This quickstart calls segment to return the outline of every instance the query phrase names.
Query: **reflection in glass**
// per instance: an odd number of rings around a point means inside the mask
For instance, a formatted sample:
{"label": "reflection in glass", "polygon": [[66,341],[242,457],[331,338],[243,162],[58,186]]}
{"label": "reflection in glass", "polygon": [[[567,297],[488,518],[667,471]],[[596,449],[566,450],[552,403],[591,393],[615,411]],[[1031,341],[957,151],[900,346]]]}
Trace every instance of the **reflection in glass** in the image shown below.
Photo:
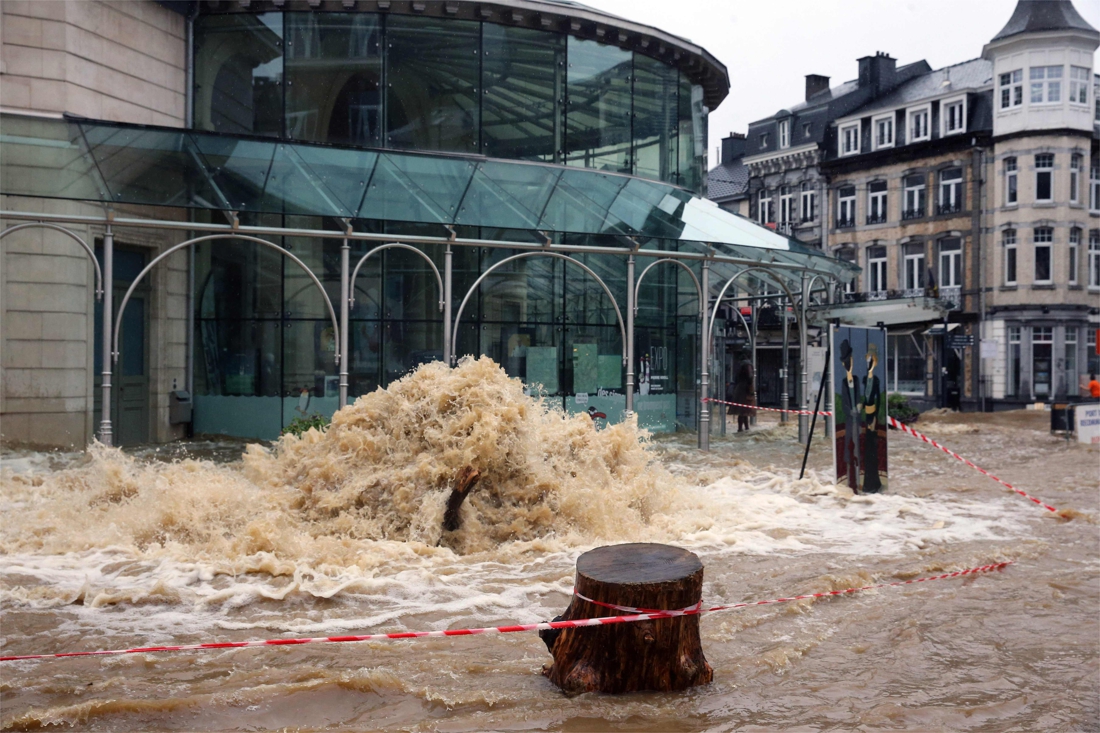
{"label": "reflection in glass", "polygon": [[274,12],[255,14],[241,13],[201,16],[195,20],[194,128],[228,133],[280,136],[282,132],[283,100],[283,13]]}
{"label": "reflection in glass", "polygon": [[678,170],[678,103],[679,75],[675,69],[659,61],[641,54],[634,54],[634,117],[633,128],[634,150],[634,174],[644,177],[675,183]]}
{"label": "reflection in glass", "polygon": [[199,395],[280,396],[282,355],[281,340],[281,324],[279,320],[215,319],[196,319],[195,390]]}
{"label": "reflection in glass", "polygon": [[703,88],[692,84],[681,75],[678,106],[679,110],[679,185],[697,192],[701,189],[705,167],[707,111],[703,103]]}
{"label": "reflection in glass", "polygon": [[303,13],[286,13],[286,61],[287,93],[286,136],[291,139],[378,147],[381,143],[381,94],[382,74],[381,29],[377,15],[362,13]]}
{"label": "reflection in glass", "polygon": [[631,173],[632,52],[626,50],[572,37],[568,38],[568,88],[566,162],[571,165],[623,173]]}
{"label": "reflection in glass", "polygon": [[387,21],[386,147],[466,153],[479,153],[479,75],[480,26],[477,22],[453,20],[444,21],[408,16],[392,16]]}
{"label": "reflection in glass", "polygon": [[339,382],[334,357],[336,346],[335,332],[331,320],[312,320],[288,320],[283,322],[283,395],[292,397],[299,396],[304,391],[315,397],[338,397]]}
{"label": "reflection in glass", "polygon": [[563,149],[563,126],[561,103],[565,93],[564,67],[565,49],[565,35],[485,23],[482,30],[483,67],[482,126],[483,154],[494,157],[552,162],[560,162]]}

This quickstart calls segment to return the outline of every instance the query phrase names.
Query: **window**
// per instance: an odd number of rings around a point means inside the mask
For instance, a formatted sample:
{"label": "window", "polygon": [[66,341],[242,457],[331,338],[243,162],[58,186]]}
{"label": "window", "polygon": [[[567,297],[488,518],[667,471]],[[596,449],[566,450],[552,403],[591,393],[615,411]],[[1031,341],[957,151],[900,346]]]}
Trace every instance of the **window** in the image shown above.
{"label": "window", "polygon": [[1036,189],[1035,200],[1041,202],[1048,202],[1053,200],[1053,173],[1054,155],[1049,153],[1043,153],[1035,155],[1036,177]]}
{"label": "window", "polygon": [[1061,102],[1061,83],[1063,72],[1063,66],[1039,66],[1030,68],[1029,72],[1030,90],[1030,104],[1052,104]]}
{"label": "window", "polygon": [[868,267],[868,292],[875,293],[880,293],[887,290],[887,261],[886,248],[883,246],[872,246],[867,249]]}
{"label": "window", "polygon": [[1007,286],[1015,286],[1017,283],[1017,242],[1016,231],[1013,229],[1008,229],[1003,232],[1004,258],[1004,284]]}
{"label": "window", "polygon": [[1005,159],[1004,163],[1006,188],[1006,205],[1016,205],[1018,202],[1018,181],[1017,177],[1018,173],[1017,159],[1013,156]]}
{"label": "window", "polygon": [[923,290],[925,283],[925,258],[924,245],[919,243],[905,245],[905,250],[903,266],[903,278],[905,289],[912,294],[917,294],[912,291]]}
{"label": "window", "polygon": [[887,183],[884,181],[873,181],[868,186],[868,205],[867,224],[872,224],[883,223],[887,221]]}
{"label": "window", "polygon": [[1070,176],[1070,202],[1075,204],[1079,202],[1079,182],[1082,163],[1082,155],[1078,154],[1071,155]]}
{"label": "window", "polygon": [[838,216],[836,226],[839,228],[855,226],[855,216],[856,190],[854,186],[847,186],[838,189]]}
{"label": "window", "polygon": [[812,222],[816,217],[816,191],[812,183],[807,182],[801,183],[801,218],[803,222]]}
{"label": "window", "polygon": [[916,142],[929,139],[930,134],[929,129],[930,107],[924,107],[919,109],[909,111],[908,116],[908,142]]}
{"label": "window", "polygon": [[1046,284],[1051,282],[1051,265],[1052,251],[1053,229],[1049,227],[1036,227],[1033,234],[1034,252],[1034,283],[1039,284]]}
{"label": "window", "polygon": [[1077,396],[1078,390],[1077,357],[1077,349],[1078,337],[1077,328],[1073,326],[1066,326],[1064,333],[1064,366],[1063,381],[1064,389],[1059,391],[1071,396]]}
{"label": "window", "polygon": [[839,155],[844,156],[858,153],[860,145],[859,138],[860,126],[857,122],[840,128],[839,139],[840,150]]}
{"label": "window", "polygon": [[925,199],[926,193],[924,174],[915,174],[904,177],[904,193],[905,197],[902,218],[907,219],[921,218],[925,215]]}
{"label": "window", "polygon": [[760,148],[763,149],[768,147],[769,141],[769,135],[766,133],[764,133],[759,136],[760,138]]}
{"label": "window", "polygon": [[803,123],[802,128],[803,138],[809,138],[811,135],[812,127],[812,123],[806,122],[808,123]]}
{"label": "window", "polygon": [[874,137],[874,149],[879,149],[892,147],[894,143],[894,119],[893,114],[883,117],[875,118],[873,123]]}
{"label": "window", "polygon": [[1070,285],[1076,285],[1078,282],[1078,266],[1079,248],[1081,237],[1081,229],[1075,227],[1070,229],[1069,236],[1068,259],[1069,257],[1068,274],[1068,281]]}
{"label": "window", "polygon": [[794,220],[794,199],[792,189],[788,186],[783,186],[780,190],[780,223],[788,225]]}
{"label": "window", "polygon": [[1094,229],[1089,232],[1088,256],[1089,282],[1088,281],[1089,288],[1100,288],[1100,230]]}
{"label": "window", "polygon": [[938,213],[942,215],[962,211],[962,168],[953,168],[941,171],[939,175],[940,179]]}
{"label": "window", "polygon": [[951,237],[940,240],[939,246],[940,250],[940,276],[939,284],[941,288],[949,288],[962,287],[962,262],[961,239],[957,237]]}
{"label": "window", "polygon": [[779,148],[787,148],[790,144],[790,120],[781,120],[778,125],[779,135]]}
{"label": "window", "polygon": [[[836,252],[836,256],[839,260],[855,264],[857,257],[856,244],[845,244],[838,247]],[[857,285],[857,277],[852,279],[845,281],[843,288],[845,294],[851,294],[855,292]]]}
{"label": "window", "polygon": [[1000,108],[1004,109],[1021,106],[1023,98],[1023,69],[1000,74]]}
{"label": "window", "polygon": [[942,136],[944,136],[965,131],[966,125],[965,121],[966,111],[966,100],[965,98],[955,100],[945,101],[941,107],[941,118],[943,126]]}
{"label": "window", "polygon": [[1088,105],[1088,91],[1090,72],[1089,68],[1076,66],[1070,66],[1070,78],[1069,99],[1070,103]]}
{"label": "window", "polygon": [[1033,383],[1035,396],[1047,396],[1051,394],[1053,338],[1053,327],[1034,327],[1032,331]]}
{"label": "window", "polygon": [[762,190],[759,195],[758,217],[760,224],[766,224],[770,222],[774,222],[774,212],[772,199],[768,190]]}
{"label": "window", "polygon": [[1018,394],[1021,374],[1021,326],[1009,326],[1008,331],[1008,349],[1006,353],[1006,396],[1014,396]]}
{"label": "window", "polygon": [[1094,158],[1090,164],[1089,183],[1090,188],[1089,195],[1089,210],[1095,212],[1100,211],[1100,158]]}

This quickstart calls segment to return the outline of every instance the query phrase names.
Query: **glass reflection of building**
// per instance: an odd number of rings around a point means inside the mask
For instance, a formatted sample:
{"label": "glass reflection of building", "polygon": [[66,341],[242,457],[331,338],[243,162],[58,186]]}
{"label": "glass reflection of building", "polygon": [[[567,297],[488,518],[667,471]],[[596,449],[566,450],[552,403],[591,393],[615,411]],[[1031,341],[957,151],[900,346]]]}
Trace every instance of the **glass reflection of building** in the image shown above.
{"label": "glass reflection of building", "polygon": [[[361,182],[364,201],[409,176],[431,197],[423,206],[447,208],[457,154],[581,167],[670,183],[698,193],[704,180],[707,112],[703,88],[670,63],[643,53],[566,33],[473,20],[359,12],[286,12],[203,14],[194,19],[194,127],[246,140],[249,136],[424,153],[403,170],[375,170]],[[323,300],[303,271],[272,249],[226,245],[215,240],[196,247],[195,356],[196,430],[271,437],[297,414],[334,411],[338,394],[332,329]],[[614,309],[598,284],[579,269],[554,258],[526,258],[497,271],[473,295],[458,329],[457,354],[488,354],[508,371],[572,410],[582,409],[575,394],[613,400],[624,391],[623,347]],[[442,358],[442,321],[435,275],[425,261],[406,251],[390,250],[368,260],[355,282],[349,337],[350,398],[395,381],[425,361]],[[642,393],[636,406],[641,422],[661,431],[695,423],[698,308],[694,286],[680,267],[655,269],[639,296],[635,352]],[[273,240],[288,248],[320,277],[333,303],[339,302],[340,240],[287,238]],[[419,223],[400,206],[368,206],[371,216],[354,220],[355,230],[406,236],[440,234],[440,227]],[[455,249],[453,267],[456,303],[488,267],[517,251],[487,247]],[[477,196],[463,195],[458,237],[541,243],[538,231],[485,227]],[[305,215],[301,207],[280,214],[239,212],[241,224],[341,230],[338,219]],[[623,256],[578,254],[606,283],[622,308],[627,303]],[[622,236],[556,234],[558,243],[623,246]],[[609,205],[622,184],[614,183],[603,202],[599,190],[585,192],[595,203]],[[442,245],[420,247],[442,270]],[[352,242],[352,263],[375,245]],[[529,173],[533,195],[539,195],[538,166]],[[196,220],[217,221],[217,212],[196,210]],[[561,220],[585,215],[565,206]],[[498,206],[500,198],[486,195],[483,206]]]}

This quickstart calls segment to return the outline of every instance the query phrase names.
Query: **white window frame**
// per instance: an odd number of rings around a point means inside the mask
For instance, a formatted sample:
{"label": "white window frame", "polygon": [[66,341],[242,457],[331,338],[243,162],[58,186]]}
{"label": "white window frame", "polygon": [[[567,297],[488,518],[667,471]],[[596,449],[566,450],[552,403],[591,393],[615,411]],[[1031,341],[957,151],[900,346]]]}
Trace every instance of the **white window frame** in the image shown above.
{"label": "white window frame", "polygon": [[[941,137],[945,137],[949,135],[962,133],[966,131],[967,109],[967,98],[964,94],[964,96],[943,100],[940,106]],[[958,126],[954,128],[949,128],[949,109],[955,106],[961,106],[959,122]]]}
{"label": "white window frame", "polygon": [[[867,293],[880,293],[888,291],[887,272],[887,265],[888,259],[884,252],[883,257],[868,257]],[[880,245],[875,245],[868,248],[868,256],[871,250],[881,247],[884,251],[886,249]]]}
{"label": "white window frame", "polygon": [[[939,241],[939,265],[939,286],[942,288],[962,286],[962,240],[958,237],[948,237]],[[958,249],[943,250],[943,243],[951,239],[958,239]]]}
{"label": "white window frame", "polygon": [[[921,218],[927,215],[927,201],[928,173],[915,173],[903,177],[904,197],[902,202],[903,208],[903,218]],[[920,200],[920,191],[924,191],[924,204],[921,208],[920,215],[916,217],[906,217],[909,212],[917,211],[917,207],[910,207],[910,201],[911,195],[914,200]],[[906,181],[911,175],[919,175],[923,176],[923,182],[918,185],[909,185]]]}
{"label": "white window frame", "polygon": [[924,287],[924,279],[925,261],[926,253],[922,250],[921,252],[910,254],[908,253],[904,254],[903,273],[903,277],[904,289],[908,291],[920,289]]}
{"label": "white window frame", "polygon": [[1100,230],[1096,229],[1091,229],[1089,233],[1088,254],[1088,261],[1089,279],[1088,286],[1090,290],[1100,290]]}
{"label": "white window frame", "polygon": [[772,198],[767,188],[760,191],[758,198],[758,218],[760,224],[767,224],[770,217],[767,215],[770,214]]}
{"label": "white window frame", "polygon": [[1070,176],[1069,197],[1070,203],[1075,204],[1080,203],[1080,178],[1083,156],[1079,153],[1071,153],[1070,170]]}
{"label": "white window frame", "polygon": [[[851,222],[852,227],[855,225],[857,193],[854,186],[846,186],[837,189],[838,212],[837,221],[838,226],[842,222]],[[853,192],[851,196],[841,196],[840,191],[844,188],[852,188]]]}
{"label": "white window frame", "polygon": [[[1038,203],[1049,203],[1055,201],[1055,184],[1054,169],[1055,159],[1053,153],[1037,153],[1034,158],[1035,174],[1035,201]],[[1049,174],[1050,186],[1049,184],[1050,194],[1049,198],[1039,198],[1039,176],[1044,173]],[[1049,156],[1050,162],[1050,167],[1040,167],[1039,160],[1041,156]]]}
{"label": "white window frame", "polygon": [[[931,137],[931,104],[907,110],[906,121],[906,143],[912,143],[929,140]],[[918,135],[914,134],[914,117],[923,116],[923,135]]]}
{"label": "white window frame", "polygon": [[787,119],[779,121],[778,126],[779,145],[780,149],[784,149],[790,147],[790,129],[791,121]]}
{"label": "white window frame", "polygon": [[[1000,94],[999,98],[998,109],[1010,109],[1022,106],[1023,102],[1023,68],[1006,72],[999,75],[999,88]],[[1004,97],[1007,91],[1008,98]]]}
{"label": "white window frame", "polygon": [[1091,85],[1092,73],[1091,68],[1070,65],[1069,86],[1069,100],[1070,104],[1074,104],[1087,106],[1089,102],[1089,89]]}
{"label": "white window frame", "polygon": [[1100,212],[1100,158],[1094,158],[1091,162],[1089,176],[1089,208],[1090,212]]}
{"label": "white window frame", "polygon": [[1046,66],[1035,66],[1029,67],[1028,79],[1029,85],[1029,105],[1053,105],[1062,103],[1061,88],[1065,73],[1064,65],[1057,64]]}
{"label": "white window frame", "polygon": [[[877,116],[872,118],[871,131],[872,129],[872,145],[874,150],[886,149],[894,147],[895,143],[895,115],[892,111],[891,113]],[[884,122],[888,124],[888,141],[884,142],[880,142],[879,129],[879,125]]]}
{"label": "white window frame", "polygon": [[[1033,283],[1043,285],[1053,283],[1053,227],[1035,227],[1033,231]],[[1039,251],[1046,249],[1047,268],[1048,272],[1046,279],[1040,279],[1038,270],[1039,264]]]}
{"label": "white window frame", "polygon": [[812,183],[805,182],[801,184],[800,200],[801,206],[801,218],[802,222],[810,222],[815,220],[817,215],[816,206],[816,189]]}
{"label": "white window frame", "polygon": [[886,183],[885,181],[873,181],[868,183],[868,200],[867,215],[869,224],[872,216],[877,212],[880,216],[881,222],[877,221],[874,223],[881,223],[887,220],[888,189],[888,185],[880,191],[871,191],[871,184]]}
{"label": "white window frame", "polygon": [[[948,204],[961,206],[963,194],[963,172],[961,166],[941,170],[937,172],[937,177],[939,182],[938,193],[938,213]],[[958,178],[944,179],[944,173],[958,171]]]}
{"label": "white window frame", "polygon": [[[838,127],[838,156],[842,157],[859,154],[861,148],[860,139],[861,126],[859,121],[843,124]],[[849,139],[847,132],[854,130],[854,134],[851,139],[855,145],[850,149],[848,148],[847,143]]]}
{"label": "white window frame", "polygon": [[779,222],[785,224],[791,224],[794,220],[794,198],[792,190],[790,186],[782,186],[780,189],[780,207]]}
{"label": "white window frame", "polygon": [[1009,286],[1013,286],[1017,285],[1019,268],[1017,234],[1016,230],[1012,229],[1006,229],[1002,234],[1002,240],[1004,252],[1004,285]]}
{"label": "white window frame", "polygon": [[1081,234],[1082,230],[1078,227],[1071,227],[1069,232],[1068,247],[1068,281],[1069,285],[1078,285],[1078,271]]}
{"label": "white window frame", "polygon": [[1018,158],[1014,156],[1004,158],[1005,184],[1005,206],[1017,206],[1019,202],[1018,171]]}

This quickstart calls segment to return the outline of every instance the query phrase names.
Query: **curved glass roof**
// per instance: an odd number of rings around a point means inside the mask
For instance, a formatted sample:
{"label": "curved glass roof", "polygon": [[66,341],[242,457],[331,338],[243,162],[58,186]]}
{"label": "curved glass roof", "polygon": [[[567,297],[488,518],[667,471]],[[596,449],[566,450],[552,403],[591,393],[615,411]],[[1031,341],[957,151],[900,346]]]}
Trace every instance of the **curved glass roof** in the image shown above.
{"label": "curved glass roof", "polygon": [[0,193],[8,195],[245,212],[258,212],[539,231],[550,237],[560,234],[627,236],[648,249],[654,240],[674,241],[716,248],[718,253],[757,261],[788,263],[848,280],[857,269],[668,184],[588,169],[476,157],[333,147],[248,138],[169,128],[0,114]]}

